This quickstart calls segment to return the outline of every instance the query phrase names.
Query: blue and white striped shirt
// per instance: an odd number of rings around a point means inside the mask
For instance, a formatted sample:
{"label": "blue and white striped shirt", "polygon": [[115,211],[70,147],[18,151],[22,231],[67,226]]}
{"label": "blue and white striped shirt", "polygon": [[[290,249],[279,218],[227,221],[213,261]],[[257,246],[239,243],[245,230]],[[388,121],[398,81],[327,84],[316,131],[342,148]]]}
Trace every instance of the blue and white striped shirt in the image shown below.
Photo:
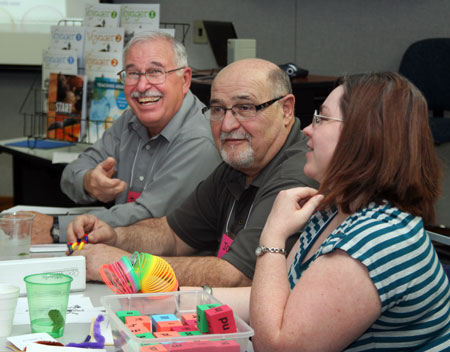
{"label": "blue and white striped shirt", "polygon": [[300,246],[289,272],[289,281],[292,290],[303,272],[318,256],[330,253],[337,249],[342,250],[367,267],[370,276],[378,291],[381,303],[381,315],[365,333],[348,347],[345,351],[366,351],[370,350],[401,351],[437,351],[450,350],[450,286],[430,239],[426,233],[421,217],[415,217],[392,206],[388,202],[382,205],[372,204],[350,216],[328,236],[313,257],[303,264],[303,260],[310,248],[326,226],[336,213],[335,209],[330,211],[318,212],[311,218],[300,237]]}

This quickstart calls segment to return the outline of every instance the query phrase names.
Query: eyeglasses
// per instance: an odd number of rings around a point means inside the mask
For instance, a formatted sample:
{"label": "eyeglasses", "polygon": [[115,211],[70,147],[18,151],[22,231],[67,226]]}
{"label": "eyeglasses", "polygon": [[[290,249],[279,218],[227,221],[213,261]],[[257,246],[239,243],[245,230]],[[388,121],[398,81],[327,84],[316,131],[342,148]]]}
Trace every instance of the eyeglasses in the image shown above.
{"label": "eyeglasses", "polygon": [[208,107],[204,107],[202,110],[206,117],[212,121],[219,121],[224,119],[226,112],[230,110],[237,119],[241,121],[244,121],[249,118],[256,116],[257,112],[271,105],[277,101],[284,98],[284,95],[279,97],[258,105],[250,104],[238,104],[234,105],[230,108],[218,105],[212,105]]}
{"label": "eyeglasses", "polygon": [[150,68],[143,72],[135,71],[131,69],[124,69],[118,73],[120,80],[124,85],[134,85],[138,83],[143,74],[147,80],[150,84],[157,85],[165,83],[168,74],[180,70],[185,69],[185,67],[180,67],[175,69],[164,71],[159,68]]}
{"label": "eyeglasses", "polygon": [[317,110],[315,110],[313,115],[312,124],[314,126],[320,124],[321,124],[322,120],[326,121],[329,120],[343,122],[343,120],[339,118],[330,117],[318,114],[317,115]]}

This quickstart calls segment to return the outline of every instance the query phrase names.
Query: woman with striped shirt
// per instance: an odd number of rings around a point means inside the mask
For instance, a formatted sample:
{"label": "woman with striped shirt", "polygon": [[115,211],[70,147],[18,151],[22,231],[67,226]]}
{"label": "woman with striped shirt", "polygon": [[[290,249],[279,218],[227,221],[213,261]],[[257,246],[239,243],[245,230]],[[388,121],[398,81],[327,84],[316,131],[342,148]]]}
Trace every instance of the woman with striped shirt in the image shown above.
{"label": "woman with striped shirt", "polygon": [[[253,343],[255,351],[363,351],[374,350],[397,351],[437,351],[450,350],[450,290],[449,283],[424,227],[434,222],[434,204],[439,194],[441,173],[428,123],[427,103],[421,93],[406,79],[395,73],[353,75],[345,78],[326,100],[310,125],[302,131],[309,139],[305,174],[321,183],[320,189],[298,188],[281,191],[276,200],[261,236],[256,269],[251,291],[250,320],[255,332]],[[287,259],[282,254],[286,238],[303,227],[303,232]]]}

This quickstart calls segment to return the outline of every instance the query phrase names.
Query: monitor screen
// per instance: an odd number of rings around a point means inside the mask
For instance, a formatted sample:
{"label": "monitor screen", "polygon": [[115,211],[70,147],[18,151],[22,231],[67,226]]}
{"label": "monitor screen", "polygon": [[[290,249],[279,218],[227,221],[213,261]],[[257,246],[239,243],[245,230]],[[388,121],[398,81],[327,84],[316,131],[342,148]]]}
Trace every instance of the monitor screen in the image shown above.
{"label": "monitor screen", "polygon": [[206,33],[218,66],[221,67],[225,67],[227,64],[227,43],[228,39],[237,39],[237,35],[232,22],[210,21],[203,21]]}

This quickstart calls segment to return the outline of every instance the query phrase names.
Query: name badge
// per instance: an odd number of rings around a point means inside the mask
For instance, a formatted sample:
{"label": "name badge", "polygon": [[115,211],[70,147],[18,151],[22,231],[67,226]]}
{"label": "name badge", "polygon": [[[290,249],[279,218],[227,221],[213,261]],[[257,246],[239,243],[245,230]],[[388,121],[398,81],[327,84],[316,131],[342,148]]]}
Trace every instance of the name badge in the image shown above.
{"label": "name badge", "polygon": [[127,199],[127,203],[134,202],[138,199],[141,194],[142,193],[131,191],[129,191],[128,194]]}
{"label": "name badge", "polygon": [[219,249],[217,256],[218,258],[222,258],[229,250],[230,247],[233,242],[233,239],[226,234],[224,233],[222,236],[222,237]]}

